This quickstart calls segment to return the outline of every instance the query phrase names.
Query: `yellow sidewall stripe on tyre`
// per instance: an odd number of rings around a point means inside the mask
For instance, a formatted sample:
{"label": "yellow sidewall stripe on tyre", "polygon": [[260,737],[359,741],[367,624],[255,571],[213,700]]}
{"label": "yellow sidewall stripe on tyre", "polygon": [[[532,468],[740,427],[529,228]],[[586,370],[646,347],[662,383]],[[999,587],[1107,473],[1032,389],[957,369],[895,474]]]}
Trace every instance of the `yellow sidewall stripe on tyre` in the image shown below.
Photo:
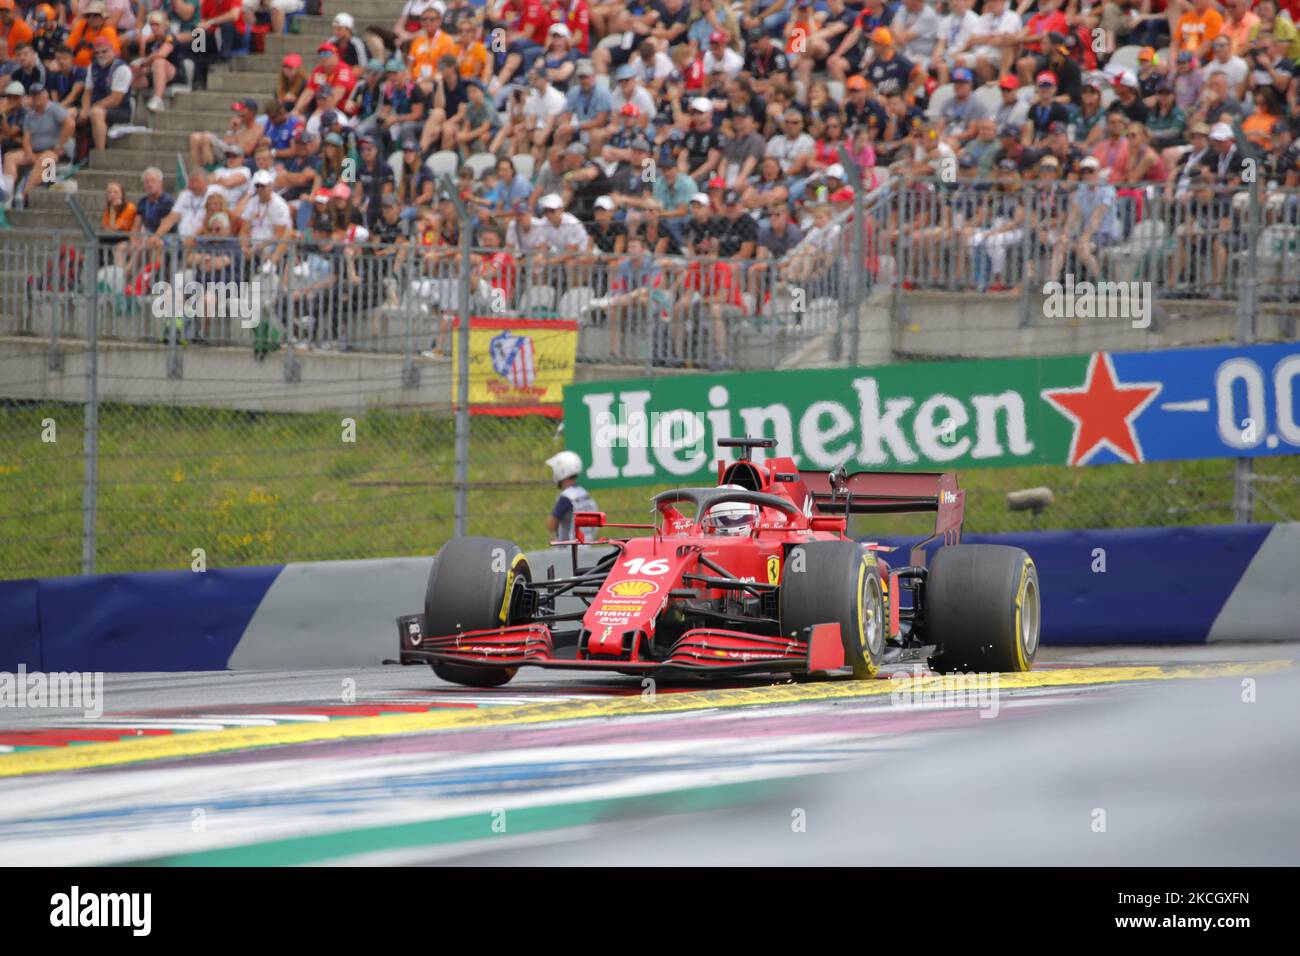
{"label": "yellow sidewall stripe on tyre", "polygon": [[[518,725],[837,700],[865,699],[891,694],[908,685],[920,689],[941,677],[928,676],[890,680],[844,680],[658,695],[651,699],[636,697],[605,700],[541,703],[481,710],[433,711],[340,719],[324,724],[296,724],[241,728],[129,739],[115,742],[0,754],[0,777],[110,767],[148,761],[194,757],[257,748],[440,731],[462,731],[506,725]],[[1288,660],[1180,666],[1133,666],[1066,668],[999,675],[1000,690],[1079,686],[1142,681],[1249,676],[1290,668]]]}

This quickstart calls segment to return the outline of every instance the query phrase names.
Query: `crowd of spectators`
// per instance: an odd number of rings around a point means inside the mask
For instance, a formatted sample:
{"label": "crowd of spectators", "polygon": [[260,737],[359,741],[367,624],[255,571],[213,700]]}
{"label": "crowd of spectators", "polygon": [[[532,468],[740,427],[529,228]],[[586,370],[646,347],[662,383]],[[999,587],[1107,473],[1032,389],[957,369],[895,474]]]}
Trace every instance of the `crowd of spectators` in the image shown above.
{"label": "crowd of spectators", "polygon": [[[319,289],[332,289],[353,314],[416,293],[447,309],[450,292],[432,273],[456,274],[463,210],[473,231],[475,288],[512,310],[531,286],[589,289],[617,355],[637,314],[662,320],[664,364],[684,362],[688,334],[710,336],[712,365],[726,366],[729,324],[795,287],[832,297],[843,278],[856,193],[919,194],[927,201],[897,206],[873,238],[876,253],[907,238],[914,249],[960,249],[958,256],[933,255],[931,267],[987,288],[1058,275],[1068,267],[1099,273],[1099,251],[1124,239],[1152,208],[1177,211],[1173,285],[1197,256],[1220,270],[1232,245],[1206,245],[1205,230],[1232,231],[1238,195],[1256,178],[1266,191],[1300,186],[1297,0],[737,0],[631,0],[408,0],[395,24],[328,9],[333,33],[308,58],[290,53],[262,96],[234,101],[227,130],[192,132],[185,190],[169,196],[158,169],[148,170],[138,202],[114,183],[102,223],[115,237],[114,263],[130,283],[178,248],[201,275],[274,274],[286,289],[291,321]],[[5,55],[0,127],[5,183],[18,202],[43,180],[21,175],[56,154],[105,148],[110,127],[132,121],[136,89],[150,112],[166,109],[164,90],[182,71],[201,87],[210,62],[247,43],[250,24],[280,30],[304,0],[75,0],[70,4],[0,2],[0,55]],[[1043,253],[1038,277],[1007,251],[1028,244]],[[187,36],[205,30],[213,42],[197,57]],[[313,315],[321,347],[338,341]]]}

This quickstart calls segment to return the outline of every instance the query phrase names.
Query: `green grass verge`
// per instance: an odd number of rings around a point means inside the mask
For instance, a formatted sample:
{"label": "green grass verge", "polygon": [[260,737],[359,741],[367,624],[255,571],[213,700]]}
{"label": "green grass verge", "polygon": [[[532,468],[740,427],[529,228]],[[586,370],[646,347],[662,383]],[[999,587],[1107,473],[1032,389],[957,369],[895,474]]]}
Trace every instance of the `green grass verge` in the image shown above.
{"label": "green grass verge", "polygon": [[[213,409],[109,405],[101,408],[96,562],[100,572],[191,567],[194,549],[203,549],[208,567],[433,553],[454,528],[454,422],[428,413],[377,411],[356,417],[355,441],[345,443],[343,418],[332,414],[265,414]],[[1007,512],[1003,495],[1012,489],[1043,485],[1053,489],[1057,501],[1038,521],[1039,528],[1091,528],[1225,523],[1232,520],[1233,463],[1227,459],[1074,469],[1046,466],[963,472],[961,482],[968,492],[966,529],[977,533],[1034,528],[1032,516]],[[8,404],[0,413],[0,578],[79,573],[81,557],[84,416],[80,405]],[[469,532],[514,539],[524,548],[542,547],[548,539],[543,522],[556,496],[542,462],[562,445],[551,420],[475,417],[472,422],[469,506]],[[1255,521],[1300,519],[1300,457],[1259,459]],[[649,496],[661,487],[599,489],[595,497],[612,520],[647,520]],[[922,515],[855,521],[854,533],[887,535],[928,531]]]}

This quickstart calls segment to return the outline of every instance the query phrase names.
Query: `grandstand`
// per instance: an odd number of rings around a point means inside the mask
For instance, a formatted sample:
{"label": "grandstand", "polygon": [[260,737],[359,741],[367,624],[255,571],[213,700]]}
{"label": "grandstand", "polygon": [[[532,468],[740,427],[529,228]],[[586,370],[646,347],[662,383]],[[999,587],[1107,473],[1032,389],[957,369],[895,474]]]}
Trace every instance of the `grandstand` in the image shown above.
{"label": "grandstand", "polygon": [[[1225,338],[1238,327],[1231,304],[1247,293],[1260,335],[1294,335],[1295,260],[1300,251],[1296,25],[1273,1],[1124,4],[1053,0],[847,3],[842,0],[657,0],[649,4],[379,0],[355,11],[276,0],[214,0],[191,9],[183,0],[77,0],[68,6],[1,0],[5,171],[4,312],[8,331],[48,332],[23,298],[59,268],[58,237],[99,233],[93,271],[115,320],[108,334],[153,341],[170,332],[149,310],[153,272],[260,284],[283,336],[301,350],[411,351],[435,361],[449,349],[438,316],[455,310],[461,227],[473,246],[475,305],[505,313],[580,319],[585,360],[718,369],[941,353],[936,342],[910,349],[906,332],[924,315],[947,337],[969,306],[950,297],[979,293],[1003,305],[991,325],[1020,351],[1079,349],[1101,341],[1055,331],[1026,340],[1022,330],[1053,323],[1042,289],[1065,279],[1149,282],[1164,345]],[[32,130],[63,142],[40,157],[24,156],[24,126],[75,79],[57,49],[68,38],[105,96],[129,67],[133,86],[99,121],[80,108],[71,138],[40,122]],[[159,241],[141,175],[153,166],[178,213]],[[227,322],[180,329],[185,344],[249,344],[251,333]],[[123,37],[110,52],[102,35],[115,20]],[[260,168],[271,181],[264,201],[252,177]],[[109,190],[128,204],[104,214]],[[206,27],[201,52],[188,29]]]}

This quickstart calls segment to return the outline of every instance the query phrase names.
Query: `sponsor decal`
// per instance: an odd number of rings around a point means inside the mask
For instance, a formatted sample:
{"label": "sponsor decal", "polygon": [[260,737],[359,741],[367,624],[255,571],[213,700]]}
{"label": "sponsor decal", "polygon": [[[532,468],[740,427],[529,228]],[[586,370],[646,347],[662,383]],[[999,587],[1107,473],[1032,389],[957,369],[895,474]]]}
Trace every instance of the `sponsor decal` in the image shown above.
{"label": "sponsor decal", "polygon": [[651,581],[636,579],[630,579],[614,583],[610,588],[610,593],[622,597],[641,597],[652,593],[658,590],[658,585]]}
{"label": "sponsor decal", "polygon": [[766,568],[768,584],[775,585],[779,583],[780,573],[780,558],[776,555],[772,555],[767,558]]}

